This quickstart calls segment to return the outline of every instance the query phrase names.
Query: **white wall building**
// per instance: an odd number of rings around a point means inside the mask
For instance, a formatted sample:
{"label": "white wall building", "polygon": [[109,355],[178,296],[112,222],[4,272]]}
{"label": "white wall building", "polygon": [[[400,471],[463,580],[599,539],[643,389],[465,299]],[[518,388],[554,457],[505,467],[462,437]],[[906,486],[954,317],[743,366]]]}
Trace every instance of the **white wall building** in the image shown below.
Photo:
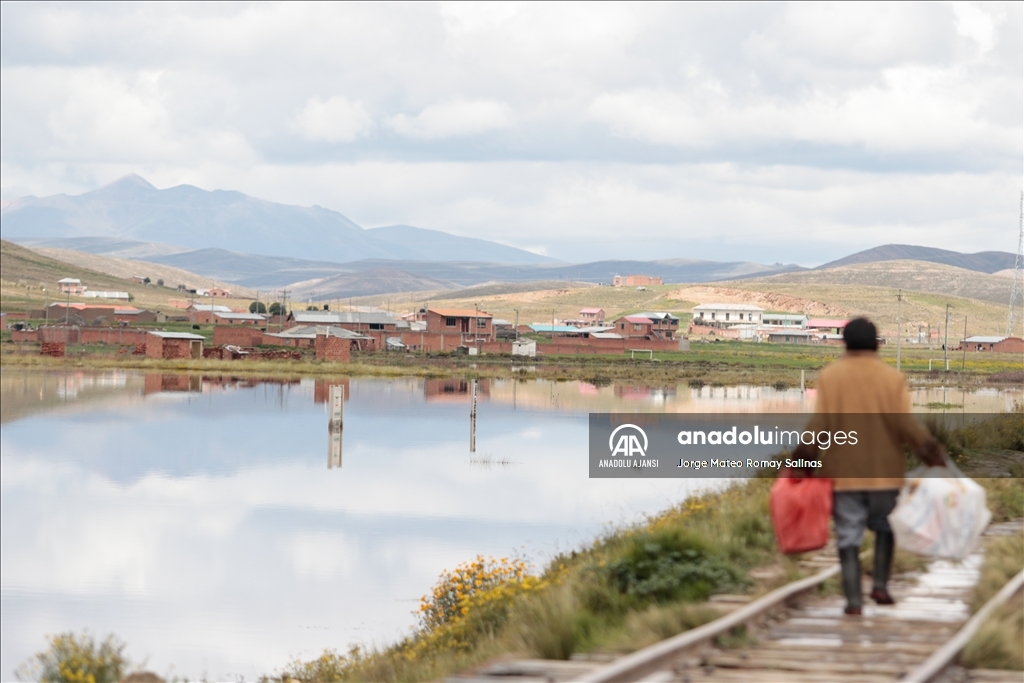
{"label": "white wall building", "polygon": [[693,324],[714,327],[730,327],[737,325],[761,324],[764,309],[755,305],[745,304],[734,304],[723,303],[719,304],[701,304],[693,308]]}

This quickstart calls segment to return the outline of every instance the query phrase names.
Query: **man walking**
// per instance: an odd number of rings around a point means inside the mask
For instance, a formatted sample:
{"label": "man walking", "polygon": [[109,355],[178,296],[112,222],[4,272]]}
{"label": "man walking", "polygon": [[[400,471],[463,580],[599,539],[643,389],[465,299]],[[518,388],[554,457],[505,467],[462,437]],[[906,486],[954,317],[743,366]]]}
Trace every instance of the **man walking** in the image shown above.
{"label": "man walking", "polygon": [[821,432],[855,434],[855,438],[832,442],[828,448],[801,445],[794,452],[794,457],[819,458],[823,463],[821,474],[834,481],[833,517],[842,572],[842,584],[847,603],[845,614],[862,615],[861,569],[859,551],[866,527],[875,533],[875,544],[872,599],[879,605],[895,604],[887,589],[894,551],[894,536],[886,518],[895,506],[905,469],[904,446],[910,446],[925,464],[939,464],[942,458],[940,447],[925,428],[910,416],[910,397],[903,374],[883,363],[877,352],[878,344],[876,327],[867,318],[856,318],[844,327],[845,355],[822,370],[817,381],[815,413],[807,428],[817,434]]}

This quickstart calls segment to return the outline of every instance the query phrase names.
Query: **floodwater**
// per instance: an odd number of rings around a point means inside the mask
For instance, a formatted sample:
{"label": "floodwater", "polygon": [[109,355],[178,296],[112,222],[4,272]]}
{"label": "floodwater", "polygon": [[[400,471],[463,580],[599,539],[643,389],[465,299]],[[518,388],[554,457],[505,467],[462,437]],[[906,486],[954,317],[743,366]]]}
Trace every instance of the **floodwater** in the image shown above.
{"label": "floodwater", "polygon": [[[113,632],[128,643],[127,655],[163,675],[218,680],[258,677],[273,672],[296,657],[310,658],[329,648],[344,650],[357,643],[385,643],[409,632],[419,600],[443,570],[480,554],[500,557],[518,553],[540,566],[556,552],[586,544],[610,524],[627,523],[670,506],[710,480],[589,480],[586,454],[588,412],[802,412],[813,408],[813,393],[760,387],[666,387],[482,380],[478,383],[475,449],[470,449],[472,383],[458,380],[386,379],[337,380],[345,392],[342,438],[334,439],[328,427],[329,383],[318,380],[283,382],[156,374],[3,370],[0,374],[0,678],[9,679],[20,662],[45,647],[45,635],[83,628],[100,637]],[[998,412],[1021,400],[1021,391],[928,389],[913,394],[917,410],[939,405],[946,411]]]}

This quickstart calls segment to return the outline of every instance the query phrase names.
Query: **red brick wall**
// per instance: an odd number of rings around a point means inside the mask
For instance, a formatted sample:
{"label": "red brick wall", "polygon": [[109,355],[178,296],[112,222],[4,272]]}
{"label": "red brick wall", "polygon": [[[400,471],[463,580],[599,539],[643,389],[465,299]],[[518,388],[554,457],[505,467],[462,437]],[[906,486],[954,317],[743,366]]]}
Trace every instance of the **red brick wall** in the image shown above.
{"label": "red brick wall", "polygon": [[64,357],[66,348],[64,342],[44,342],[41,346],[40,354],[44,356],[59,357]]}
{"label": "red brick wall", "polygon": [[154,335],[147,338],[145,348],[146,356],[150,358],[159,359],[163,359],[163,339]]}
{"label": "red brick wall", "polygon": [[39,341],[40,336],[38,332],[39,331],[13,330],[11,332],[12,340],[18,342],[34,342]]}
{"label": "red brick wall", "polygon": [[42,342],[63,342],[69,344],[79,343],[80,337],[80,328],[73,326],[68,327],[60,326],[42,326],[38,328],[37,339]]}
{"label": "red brick wall", "polygon": [[997,352],[1018,353],[1024,353],[1024,339],[1013,337],[1009,337],[995,345],[993,350]]}
{"label": "red brick wall", "polygon": [[323,360],[335,362],[349,362],[351,342],[349,340],[325,335],[318,335],[315,340],[316,360]]}
{"label": "red brick wall", "polygon": [[79,335],[80,343],[118,344],[131,345],[147,342],[147,334],[146,330],[119,328],[100,328],[90,327],[81,329]]}
{"label": "red brick wall", "polygon": [[214,327],[213,340],[213,344],[218,345],[255,346],[275,343],[276,339],[270,336],[266,341],[261,330],[246,326],[234,326],[218,325]]}

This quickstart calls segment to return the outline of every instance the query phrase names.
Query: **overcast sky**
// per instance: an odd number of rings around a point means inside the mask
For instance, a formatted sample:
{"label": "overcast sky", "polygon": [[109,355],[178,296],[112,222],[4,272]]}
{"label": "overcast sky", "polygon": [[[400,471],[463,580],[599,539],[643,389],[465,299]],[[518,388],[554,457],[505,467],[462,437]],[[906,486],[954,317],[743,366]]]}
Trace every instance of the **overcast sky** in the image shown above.
{"label": "overcast sky", "polygon": [[365,227],[404,223],[495,240],[569,260],[684,257],[817,264],[865,247],[897,241],[966,251],[1015,250],[1024,152],[1022,3],[996,4],[429,4],[289,4],[3,4],[0,20],[0,172],[3,198],[89,191],[134,170],[161,188],[186,183],[208,189],[234,189],[272,201],[334,208]]}

